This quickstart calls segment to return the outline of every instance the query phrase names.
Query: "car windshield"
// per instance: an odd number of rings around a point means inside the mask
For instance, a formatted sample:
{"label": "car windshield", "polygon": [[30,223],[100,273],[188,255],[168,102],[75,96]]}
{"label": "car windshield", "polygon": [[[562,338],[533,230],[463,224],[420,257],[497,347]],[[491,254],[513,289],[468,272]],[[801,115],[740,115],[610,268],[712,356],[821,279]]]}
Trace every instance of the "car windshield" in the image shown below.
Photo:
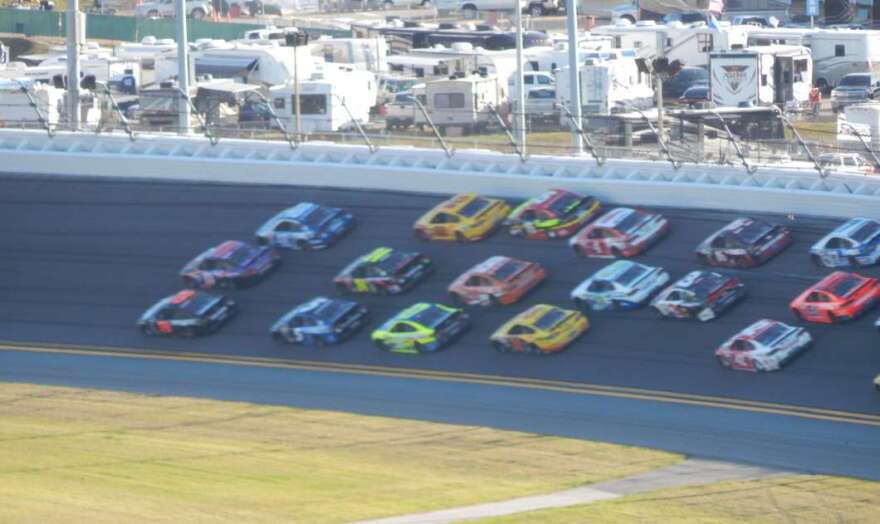
{"label": "car windshield", "polygon": [[755,243],[760,239],[771,231],[773,226],[769,224],[757,221],[754,221],[738,232],[735,236],[747,245],[751,245]]}
{"label": "car windshield", "polygon": [[564,215],[573,211],[581,201],[581,197],[571,194],[563,194],[548,206],[548,209],[557,216]]}
{"label": "car windshield", "polygon": [[639,279],[648,269],[638,264],[633,264],[614,280],[623,285],[628,285]]}
{"label": "car windshield", "polygon": [[540,329],[545,330],[552,328],[566,317],[566,312],[555,308],[548,311],[535,322],[535,326]]}
{"label": "car windshield", "polygon": [[774,324],[755,336],[755,341],[763,345],[769,345],[778,339],[790,329],[780,324]]}
{"label": "car windshield", "polygon": [[481,197],[477,197],[472,200],[462,207],[459,211],[459,215],[466,217],[470,217],[474,216],[478,214],[483,210],[490,205],[490,201],[486,199]]}
{"label": "car windshield", "polygon": [[430,327],[434,327],[438,325],[450,315],[450,313],[433,305],[431,305],[414,315],[411,320],[419,324]]}
{"label": "car windshield", "polygon": [[645,215],[639,212],[633,212],[624,217],[617,225],[615,229],[624,233],[629,232],[644,221],[646,217]]}
{"label": "car windshield", "polygon": [[848,276],[839,280],[828,287],[827,290],[837,297],[846,297],[862,284],[864,280],[850,276]]}
{"label": "car windshield", "polygon": [[312,227],[318,227],[335,214],[335,210],[328,208],[317,206],[312,211],[302,218],[302,222],[306,225]]}
{"label": "car windshield", "polygon": [[723,285],[726,279],[724,276],[714,273],[704,273],[694,284],[690,289],[698,298],[703,299],[707,298],[710,294]]}
{"label": "car windshield", "polygon": [[215,296],[204,293],[194,293],[192,296],[178,306],[182,310],[192,314],[201,314],[213,305],[217,299]]}
{"label": "car windshield", "polygon": [[840,85],[843,86],[852,86],[865,87],[870,85],[870,76],[866,75],[847,75],[841,80]]}
{"label": "car windshield", "polygon": [[316,315],[320,318],[328,320],[333,320],[342,315],[350,307],[350,303],[344,301],[334,300],[330,300],[323,303],[316,311]]}
{"label": "car windshield", "polygon": [[240,266],[244,264],[251,256],[251,248],[246,245],[241,245],[227,256],[225,258],[231,265],[236,266]]}
{"label": "car windshield", "polygon": [[409,253],[398,251],[393,251],[384,258],[378,262],[378,266],[384,270],[391,273],[398,271],[411,262],[413,258],[411,254]]}
{"label": "car windshield", "polygon": [[506,280],[521,270],[527,265],[525,262],[516,260],[509,260],[499,267],[494,273],[495,277],[500,280]]}
{"label": "car windshield", "polygon": [[852,233],[851,238],[857,242],[864,242],[874,237],[880,230],[880,225],[876,222],[867,222],[859,228],[859,229]]}

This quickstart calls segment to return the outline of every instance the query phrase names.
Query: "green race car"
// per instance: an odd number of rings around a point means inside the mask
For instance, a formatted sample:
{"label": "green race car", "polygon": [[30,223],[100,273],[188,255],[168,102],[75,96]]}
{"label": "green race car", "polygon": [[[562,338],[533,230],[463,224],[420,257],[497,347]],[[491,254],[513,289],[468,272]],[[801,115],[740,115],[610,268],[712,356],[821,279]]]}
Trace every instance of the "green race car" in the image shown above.
{"label": "green race car", "polygon": [[406,353],[435,352],[452,342],[470,327],[470,318],[463,310],[435,303],[417,303],[403,310],[388,320],[372,333],[371,337],[376,346],[387,351]]}

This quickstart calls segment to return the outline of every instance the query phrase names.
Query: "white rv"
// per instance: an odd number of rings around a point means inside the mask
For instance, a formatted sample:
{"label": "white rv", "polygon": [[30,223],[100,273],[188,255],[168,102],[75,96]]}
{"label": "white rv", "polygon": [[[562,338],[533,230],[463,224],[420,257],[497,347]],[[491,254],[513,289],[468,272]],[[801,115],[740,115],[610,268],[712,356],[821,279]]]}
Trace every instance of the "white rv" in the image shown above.
{"label": "white rv", "polygon": [[728,23],[719,22],[717,28],[712,28],[701,22],[686,24],[679,22],[672,22],[666,25],[659,25],[652,21],[641,21],[634,24],[623,20],[614,25],[601,26],[593,29],[592,34],[615,36],[615,48],[633,49],[641,58],[664,56],[671,61],[678,60],[684,65],[704,67],[708,65],[709,53],[744,48],[747,44],[747,38],[750,28],[746,26],[732,26]]}
{"label": "white rv", "polygon": [[114,56],[124,59],[139,61],[144,68],[153,68],[157,57],[165,55],[175,55],[177,48],[175,40],[169,38],[159,39],[152,36],[146,36],[139,42],[130,42],[117,44],[113,50]]}
{"label": "white rv", "polygon": [[371,38],[323,38],[313,41],[311,45],[313,56],[322,57],[327,63],[334,63],[368,71],[378,74],[388,71],[387,53],[389,48],[383,36]]}
{"label": "white rv", "polygon": [[507,101],[509,94],[507,90],[508,81],[516,71],[516,61],[515,50],[510,49],[495,51],[484,49],[465,42],[454,43],[449,47],[440,46],[424,49],[416,49],[412,51],[411,56],[421,56],[442,57],[448,60],[443,64],[449,68],[449,75],[462,75],[467,76],[475,74],[485,77],[492,76],[497,77],[499,86],[499,103]]}
{"label": "white rv", "polygon": [[[94,76],[97,81],[105,83],[112,88],[122,88],[128,92],[135,92],[141,83],[141,71],[139,62],[115,58],[81,57],[81,75],[86,76]],[[17,78],[49,84],[53,83],[54,78],[58,76],[66,79],[67,73],[66,57],[56,56],[48,59],[37,66],[29,67],[20,62],[12,62],[0,70],[0,78],[12,79]]]}
{"label": "white rv", "polygon": [[[7,126],[41,127],[39,120],[40,116],[51,125],[57,125],[61,122],[66,121],[66,90],[55,87],[51,85],[26,78],[17,78],[13,79],[0,79],[0,100],[4,100],[0,107],[0,127]],[[86,90],[81,90],[81,110],[80,121],[83,126],[88,127],[94,126],[100,121],[100,111],[93,93]],[[36,109],[31,105],[27,95],[22,90],[23,85],[36,104]]]}
{"label": "white rv", "polygon": [[[569,64],[569,56],[567,42],[556,42],[553,47],[534,47],[523,50],[524,57],[525,69],[533,71],[542,71],[551,73]],[[578,53],[578,61],[581,62],[589,58],[595,58],[599,56],[605,56],[613,50],[610,44],[606,46],[599,46],[599,49],[595,49],[586,44],[582,41]]]}
{"label": "white rv", "polygon": [[460,128],[465,134],[483,130],[496,120],[489,106],[500,112],[502,100],[500,83],[497,77],[476,75],[457,75],[451,78],[427,82],[426,87],[426,94],[428,113],[435,124],[443,131],[450,127]]}
{"label": "white rv", "polygon": [[713,53],[710,58],[710,98],[716,107],[742,107],[776,105],[781,107],[802,108],[807,104],[811,87],[812,63],[809,49],[801,46],[776,46],[762,46],[736,51]]}
{"label": "white rv", "polygon": [[[580,82],[582,110],[585,115],[609,115],[613,113],[629,111],[634,108],[643,109],[653,107],[654,93],[649,74],[639,72],[634,57],[629,54],[622,55],[623,52],[612,52],[605,56],[587,59],[580,67]],[[564,67],[556,73],[556,90],[557,102],[568,106],[570,87],[568,67]],[[560,120],[564,125],[568,126],[568,119],[563,115]]]}
{"label": "white rv", "polygon": [[[337,68],[328,64],[309,78],[299,82],[300,117],[301,127],[300,132],[307,133],[333,132],[352,127],[355,120],[364,125],[369,121],[370,111],[376,102],[377,94],[376,76],[368,71]],[[269,97],[272,101],[273,109],[288,129],[292,131],[296,130],[296,87],[291,79],[283,85],[269,88]]]}
{"label": "white rv", "polygon": [[872,73],[880,77],[880,31],[873,30],[788,28],[769,28],[753,30],[749,33],[748,42],[749,47],[783,44],[804,46],[811,49],[813,62],[813,82],[820,88],[836,86],[845,75],[852,73]]}
{"label": "white rv", "polygon": [[458,69],[457,59],[441,56],[392,55],[387,58],[388,67],[391,72],[403,77],[416,78],[424,81],[447,77]]}
{"label": "white rv", "polygon": [[837,139],[839,144],[845,143],[858,146],[860,142],[859,136],[875,150],[880,150],[880,103],[872,102],[873,103],[858,104],[845,107],[843,111],[838,113],[837,130]]}

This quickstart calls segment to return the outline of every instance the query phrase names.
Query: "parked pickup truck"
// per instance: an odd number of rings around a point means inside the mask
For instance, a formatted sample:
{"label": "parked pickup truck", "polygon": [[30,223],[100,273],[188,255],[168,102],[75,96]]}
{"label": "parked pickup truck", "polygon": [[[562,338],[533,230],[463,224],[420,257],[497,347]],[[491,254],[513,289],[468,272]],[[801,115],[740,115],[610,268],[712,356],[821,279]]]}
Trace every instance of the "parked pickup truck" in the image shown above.
{"label": "parked pickup truck", "polygon": [[[136,7],[135,14],[139,17],[148,17],[152,18],[161,17],[175,17],[175,4],[174,0],[151,0],[142,3]],[[213,13],[213,7],[211,2],[207,0],[186,0],[186,12],[188,18],[197,19],[203,19]]]}

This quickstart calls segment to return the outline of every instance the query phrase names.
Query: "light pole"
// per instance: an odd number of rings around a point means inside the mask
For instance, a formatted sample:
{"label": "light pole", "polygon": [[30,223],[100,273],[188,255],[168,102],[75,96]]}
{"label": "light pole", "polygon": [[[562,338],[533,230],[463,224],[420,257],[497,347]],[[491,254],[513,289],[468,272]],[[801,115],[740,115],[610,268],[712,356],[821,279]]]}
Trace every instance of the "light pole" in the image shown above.
{"label": "light pole", "polygon": [[519,0],[514,0],[516,5],[515,12],[516,36],[516,76],[517,102],[515,106],[518,111],[514,111],[514,124],[521,157],[525,159],[526,151],[526,112],[524,86],[523,57],[523,38],[522,15],[522,6]]}
{"label": "light pole", "polygon": [[185,0],[175,0],[175,10],[177,26],[178,62],[178,84],[182,97],[179,104],[179,133],[186,135],[191,132],[190,105],[188,100],[190,91],[189,86],[189,67],[187,33]]}
{"label": "light pole", "polygon": [[79,90],[80,68],[80,30],[84,30],[84,27],[80,27],[79,18],[78,0],[68,0],[66,17],[67,63],[67,102],[69,123],[72,130],[78,131],[80,123],[80,94]]}
{"label": "light pole", "polygon": [[[580,125],[582,121],[582,109],[580,87],[579,66],[578,62],[579,58],[579,50],[576,6],[577,0],[566,0],[566,8],[569,58],[570,92],[571,114],[575,121]],[[579,154],[583,152],[583,146],[580,135],[574,126],[571,131],[572,136],[571,138],[575,153]]]}

